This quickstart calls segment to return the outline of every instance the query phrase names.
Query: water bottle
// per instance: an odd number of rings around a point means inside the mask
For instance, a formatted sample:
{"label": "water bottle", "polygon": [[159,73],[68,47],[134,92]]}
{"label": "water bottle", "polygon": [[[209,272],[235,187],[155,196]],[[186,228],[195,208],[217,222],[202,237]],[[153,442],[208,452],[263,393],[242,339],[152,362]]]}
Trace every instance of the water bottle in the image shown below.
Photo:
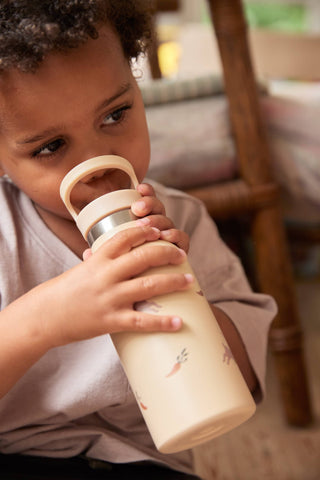
{"label": "water bottle", "polygon": [[[189,289],[164,295],[160,295],[135,305],[135,309],[158,314],[180,316],[183,320],[183,326],[179,331],[154,333],[123,332],[111,334],[111,338],[114,344],[149,431],[158,450],[163,453],[172,453],[191,448],[233,429],[251,417],[255,411],[255,403],[239,369],[234,359],[230,348],[198,283],[196,277]],[[134,227],[136,218],[131,211],[131,204],[142,197],[136,189],[138,182],[131,164],[123,158],[111,155],[92,158],[78,165],[69,172],[62,181],[60,191],[61,197],[93,252],[105,241],[121,229]],[[120,169],[130,177],[130,188],[109,192],[94,200],[78,212],[70,202],[71,191],[78,181],[95,172],[108,169]],[[195,276],[187,260],[183,264],[155,267],[142,274],[173,272],[190,273]],[[158,240],[151,243],[156,247],[165,241]]]}

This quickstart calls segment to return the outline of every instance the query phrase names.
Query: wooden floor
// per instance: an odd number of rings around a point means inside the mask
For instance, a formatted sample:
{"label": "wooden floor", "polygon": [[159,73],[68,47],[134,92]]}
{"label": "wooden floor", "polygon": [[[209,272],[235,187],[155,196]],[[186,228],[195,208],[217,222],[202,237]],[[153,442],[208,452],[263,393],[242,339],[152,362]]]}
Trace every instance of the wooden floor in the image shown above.
{"label": "wooden floor", "polygon": [[297,284],[297,292],[301,313],[301,318],[305,334],[305,348],[315,414],[315,421],[313,427],[306,429],[290,428],[285,422],[279,401],[277,379],[275,378],[272,357],[268,358],[267,391],[267,396],[265,400],[259,407],[254,417],[244,424],[231,432],[195,449],[195,461],[198,474],[205,480],[320,480],[320,305],[320,281],[312,281],[300,280]]}

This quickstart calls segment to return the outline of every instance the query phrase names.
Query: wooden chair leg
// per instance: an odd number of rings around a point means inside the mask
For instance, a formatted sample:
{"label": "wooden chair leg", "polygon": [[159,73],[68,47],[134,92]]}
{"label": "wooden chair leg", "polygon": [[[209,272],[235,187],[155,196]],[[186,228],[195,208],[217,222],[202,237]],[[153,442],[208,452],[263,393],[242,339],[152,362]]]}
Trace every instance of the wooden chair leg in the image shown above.
{"label": "wooden chair leg", "polygon": [[286,239],[280,210],[276,204],[269,207],[255,212],[252,221],[252,235],[255,248],[255,256],[258,282],[262,291],[271,294],[275,299],[278,305],[279,312],[273,323],[270,334],[270,344],[273,355],[285,413],[287,419],[290,424],[298,426],[305,426],[312,422],[311,406],[303,348],[303,337],[299,319],[298,309],[292,271]]}
{"label": "wooden chair leg", "polygon": [[158,48],[159,44],[156,27],[156,18],[154,14],[153,21],[152,36],[150,44],[148,50],[148,58],[150,70],[151,75],[153,79],[158,79],[162,78],[162,73],[160,67],[158,53]]}
{"label": "wooden chair leg", "polygon": [[[279,312],[272,326],[270,339],[275,361],[285,413],[289,424],[303,426],[311,422],[312,414],[306,369],[304,363],[302,337],[294,287],[294,283],[280,207],[273,197],[269,204],[259,208],[253,213],[252,224],[252,232],[255,249],[258,280],[262,291],[273,296],[278,304]],[[224,74],[225,86],[230,108],[230,115],[240,166],[241,176],[250,188],[274,183],[270,162],[270,156],[260,112],[256,84],[252,67],[247,38],[247,27],[245,22],[241,0],[208,0],[220,52]]]}

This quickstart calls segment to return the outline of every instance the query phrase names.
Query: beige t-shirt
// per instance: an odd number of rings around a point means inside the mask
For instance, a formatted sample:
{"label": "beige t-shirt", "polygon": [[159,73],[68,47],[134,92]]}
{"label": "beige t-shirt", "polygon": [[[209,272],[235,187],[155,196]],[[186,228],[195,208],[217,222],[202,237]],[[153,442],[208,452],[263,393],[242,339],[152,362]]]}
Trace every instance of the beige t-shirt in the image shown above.
{"label": "beige t-shirt", "polygon": [[[160,454],[154,446],[109,336],[103,336],[50,350],[23,376],[6,396],[0,400],[0,452],[56,457],[68,457],[85,453],[88,457],[115,462],[128,462],[149,459],[163,463],[175,469],[192,472],[192,457],[190,452],[168,455]],[[189,260],[208,299],[228,314],[240,333],[261,386],[255,395],[258,400],[264,388],[265,365],[268,328],[276,310],[273,300],[268,296],[252,293],[244,276],[239,260],[222,242],[213,223],[200,202],[177,191],[155,185],[158,196],[165,204],[168,217],[172,218],[177,227],[186,231],[191,237]],[[0,299],[2,308],[36,285],[58,275],[81,262],[43,223],[30,200],[10,183],[1,178],[0,183]]]}

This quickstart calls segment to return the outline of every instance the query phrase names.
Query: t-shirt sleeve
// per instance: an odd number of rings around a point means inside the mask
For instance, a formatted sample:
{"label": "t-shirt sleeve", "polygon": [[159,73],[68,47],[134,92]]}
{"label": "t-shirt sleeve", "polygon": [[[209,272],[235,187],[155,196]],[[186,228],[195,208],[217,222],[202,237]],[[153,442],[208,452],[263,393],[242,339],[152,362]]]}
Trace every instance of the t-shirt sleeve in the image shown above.
{"label": "t-shirt sleeve", "polygon": [[257,402],[261,400],[265,392],[266,359],[269,328],[277,310],[274,300],[268,295],[253,292],[247,279],[240,260],[226,245],[221,238],[216,226],[208,214],[204,205],[193,198],[167,188],[167,196],[160,199],[165,203],[167,215],[173,220],[176,227],[186,231],[190,237],[190,246],[188,258],[208,301],[225,312],[238,330],[247,351],[249,358],[258,380],[258,387],[253,396]]}

